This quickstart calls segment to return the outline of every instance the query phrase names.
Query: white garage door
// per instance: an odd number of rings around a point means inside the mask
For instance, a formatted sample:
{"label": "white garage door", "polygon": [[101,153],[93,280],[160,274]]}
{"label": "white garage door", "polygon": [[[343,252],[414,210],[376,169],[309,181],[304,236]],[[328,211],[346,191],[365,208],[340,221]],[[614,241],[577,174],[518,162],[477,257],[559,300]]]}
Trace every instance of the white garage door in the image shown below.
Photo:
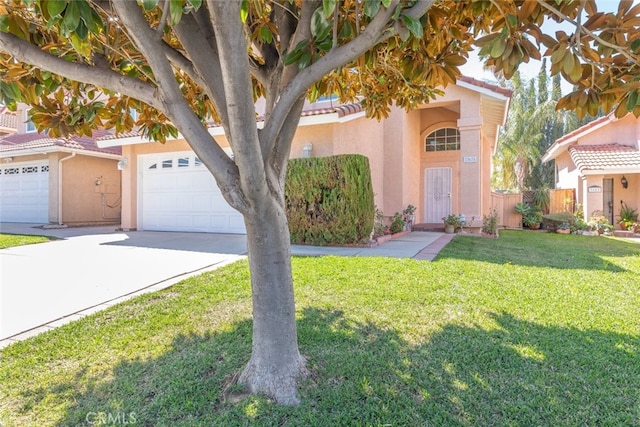
{"label": "white garage door", "polygon": [[33,162],[5,163],[0,166],[0,222],[39,223],[48,223],[49,185],[49,168],[48,161]]}
{"label": "white garage door", "polygon": [[140,156],[140,195],[139,228],[145,230],[210,232],[244,234],[245,228],[242,216],[225,201],[211,174],[193,152],[176,152],[170,153]]}

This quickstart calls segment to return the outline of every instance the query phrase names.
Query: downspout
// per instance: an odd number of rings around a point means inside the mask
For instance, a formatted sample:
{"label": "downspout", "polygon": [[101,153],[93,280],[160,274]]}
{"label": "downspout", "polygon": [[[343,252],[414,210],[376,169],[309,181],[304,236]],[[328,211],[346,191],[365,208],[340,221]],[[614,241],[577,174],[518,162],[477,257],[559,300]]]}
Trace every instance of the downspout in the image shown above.
{"label": "downspout", "polygon": [[70,156],[59,159],[58,166],[58,225],[63,225],[62,218],[63,209],[62,206],[62,191],[63,187],[62,183],[63,173],[62,163],[67,160],[74,158],[76,156],[76,152],[72,152]]}

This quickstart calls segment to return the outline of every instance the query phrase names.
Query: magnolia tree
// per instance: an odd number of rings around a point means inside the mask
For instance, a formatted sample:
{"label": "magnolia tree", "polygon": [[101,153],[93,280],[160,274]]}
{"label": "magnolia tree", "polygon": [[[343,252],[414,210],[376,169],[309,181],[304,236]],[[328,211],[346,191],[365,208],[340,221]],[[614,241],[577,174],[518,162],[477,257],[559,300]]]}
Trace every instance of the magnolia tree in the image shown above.
{"label": "magnolia tree", "polygon": [[[297,381],[306,373],[305,360],[298,350],[288,227],[285,213],[283,185],[291,144],[305,100],[336,93],[341,101],[361,100],[369,116],[385,118],[392,103],[408,109],[427,102],[459,76],[459,69],[475,43],[490,66],[509,79],[521,62],[548,55],[553,75],[558,73],[575,85],[575,91],[559,100],[559,106],[577,110],[579,114],[593,113],[601,107],[620,116],[630,112],[640,115],[638,52],[640,48],[640,7],[624,1],[615,13],[599,13],[595,0],[514,0],[462,2],[451,0],[321,0],[141,0],[137,1],[79,0],[5,0],[0,3],[0,100],[11,109],[21,102],[31,106],[30,115],[38,130],[58,136],[72,133],[90,135],[93,129],[108,128],[121,133],[135,128],[150,139],[162,141],[180,134],[212,173],[227,202],[243,215],[247,232],[253,303],[253,344],[251,358],[239,378],[253,393],[264,393],[284,404],[296,404]],[[206,129],[212,122],[221,125],[235,155],[232,160]],[[568,22],[573,29],[545,35],[541,26],[546,19]],[[266,102],[263,127],[257,127],[255,102],[260,97]],[[137,110],[135,121],[129,113]]]}

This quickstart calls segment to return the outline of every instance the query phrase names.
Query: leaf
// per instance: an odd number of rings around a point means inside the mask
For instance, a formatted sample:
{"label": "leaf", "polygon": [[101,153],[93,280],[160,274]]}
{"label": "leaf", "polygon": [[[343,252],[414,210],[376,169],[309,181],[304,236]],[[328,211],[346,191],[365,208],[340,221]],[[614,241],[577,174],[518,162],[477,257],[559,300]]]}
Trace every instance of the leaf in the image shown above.
{"label": "leaf", "polygon": [[331,24],[323,13],[322,8],[317,8],[314,12],[311,19],[310,27],[311,33],[315,39],[319,41],[324,40],[328,36],[331,29]]}
{"label": "leaf", "polygon": [[301,57],[304,52],[308,47],[308,40],[301,40],[295,47],[291,52],[284,54],[283,64],[286,66],[290,65],[298,61]]}
{"label": "leaf", "polygon": [[248,16],[249,8],[249,4],[248,0],[242,0],[241,9],[241,21],[244,23],[246,23]]}
{"label": "leaf", "polygon": [[150,11],[158,5],[158,0],[142,0],[142,4],[145,11]]}
{"label": "leaf", "polygon": [[634,91],[630,92],[628,97],[626,107],[628,111],[629,111],[633,110],[638,103],[639,100],[638,91]]}
{"label": "leaf", "polygon": [[183,9],[182,8],[182,0],[169,0],[170,2],[170,22],[172,26],[173,26],[177,25],[180,21],[182,16]]}
{"label": "leaf", "polygon": [[203,1],[201,0],[188,0],[188,3],[192,6],[195,11],[198,11],[199,9],[202,5]]}
{"label": "leaf", "polygon": [[402,15],[402,19],[404,23],[410,32],[417,38],[422,38],[423,34],[423,28],[421,22],[417,19],[411,16],[407,15]]}
{"label": "leaf", "polygon": [[491,57],[496,58],[501,57],[503,54],[505,50],[506,46],[506,39],[507,38],[502,35],[500,37],[495,40],[492,44],[492,47],[490,53]]}
{"label": "leaf", "polygon": [[323,8],[324,16],[328,18],[332,14],[336,7],[337,1],[338,0],[323,0]]}
{"label": "leaf", "polygon": [[50,17],[54,17],[59,15],[63,12],[67,5],[67,1],[65,0],[48,0],[47,5],[47,12],[49,13]]}
{"label": "leaf", "polygon": [[75,1],[71,1],[67,6],[63,20],[63,24],[66,30],[70,32],[75,31],[79,24],[80,20],[80,15],[79,2]]}
{"label": "leaf", "polygon": [[366,16],[371,18],[375,16],[377,13],[379,9],[381,2],[380,0],[369,0],[364,2],[364,11]]}

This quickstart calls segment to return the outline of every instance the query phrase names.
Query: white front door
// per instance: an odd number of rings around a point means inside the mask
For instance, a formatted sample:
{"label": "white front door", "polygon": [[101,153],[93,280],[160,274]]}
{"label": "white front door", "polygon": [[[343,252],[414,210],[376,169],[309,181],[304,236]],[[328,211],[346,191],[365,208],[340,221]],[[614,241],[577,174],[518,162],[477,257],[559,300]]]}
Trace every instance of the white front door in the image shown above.
{"label": "white front door", "polygon": [[0,166],[0,222],[33,223],[49,223],[49,165],[48,161],[10,163],[6,163]]}
{"label": "white front door", "polygon": [[440,168],[426,168],[424,173],[425,195],[425,223],[441,223],[443,218],[451,213],[452,181],[452,169],[448,167]]}
{"label": "white front door", "polygon": [[243,217],[225,201],[211,174],[193,152],[172,152],[166,153],[140,156],[139,211],[138,217],[139,229],[144,230],[210,232],[242,234],[246,233]]}

